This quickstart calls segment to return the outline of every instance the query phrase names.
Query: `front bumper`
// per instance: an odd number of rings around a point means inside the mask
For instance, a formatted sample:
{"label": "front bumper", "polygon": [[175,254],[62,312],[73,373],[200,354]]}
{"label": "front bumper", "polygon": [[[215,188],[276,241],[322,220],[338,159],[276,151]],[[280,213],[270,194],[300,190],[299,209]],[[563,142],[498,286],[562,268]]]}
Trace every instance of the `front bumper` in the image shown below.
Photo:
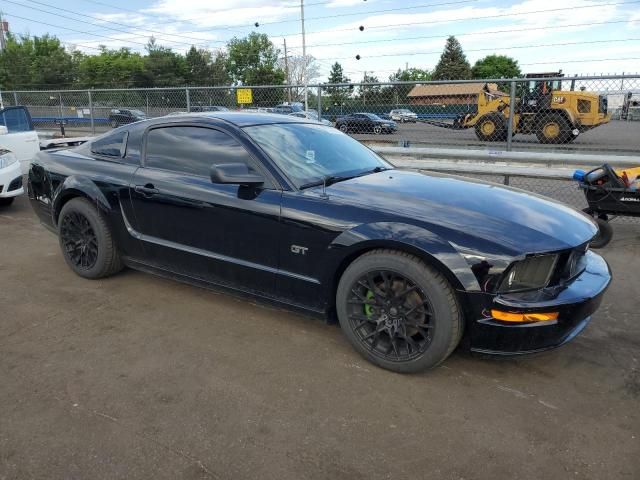
{"label": "front bumper", "polygon": [[0,198],[14,197],[24,193],[24,189],[22,183],[22,175],[20,163],[21,162],[17,161],[12,164],[0,170]]}
{"label": "front bumper", "polygon": [[[560,346],[574,338],[584,329],[599,306],[611,279],[609,267],[602,257],[589,251],[585,270],[568,285],[559,292],[542,291],[517,294],[494,295],[485,293],[469,293],[473,317],[468,324],[470,346],[472,351],[483,353],[505,355],[515,355],[540,352]],[[557,320],[533,323],[517,324],[510,324],[496,320],[491,317],[491,309],[516,313],[559,312]]]}

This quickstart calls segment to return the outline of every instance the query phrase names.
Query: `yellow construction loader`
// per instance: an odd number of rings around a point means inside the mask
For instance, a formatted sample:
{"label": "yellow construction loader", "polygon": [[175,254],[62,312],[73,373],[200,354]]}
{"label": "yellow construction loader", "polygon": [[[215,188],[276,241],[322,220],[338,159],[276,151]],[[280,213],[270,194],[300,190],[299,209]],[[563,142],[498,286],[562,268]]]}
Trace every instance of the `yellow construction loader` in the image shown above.
{"label": "yellow construction loader", "polygon": [[[612,116],[607,113],[607,97],[594,93],[573,89],[573,81],[571,90],[562,90],[562,80],[547,80],[562,77],[562,73],[545,73],[543,74],[529,74],[525,77],[531,80],[525,85],[519,84],[513,117],[513,134],[535,134],[541,143],[559,144],[571,142],[581,133],[609,122]],[[483,141],[505,141],[507,137],[510,102],[510,95],[486,85],[478,96],[477,112],[459,115],[447,128],[459,129],[474,128],[477,137]],[[427,122],[435,125],[446,126],[440,122]]]}

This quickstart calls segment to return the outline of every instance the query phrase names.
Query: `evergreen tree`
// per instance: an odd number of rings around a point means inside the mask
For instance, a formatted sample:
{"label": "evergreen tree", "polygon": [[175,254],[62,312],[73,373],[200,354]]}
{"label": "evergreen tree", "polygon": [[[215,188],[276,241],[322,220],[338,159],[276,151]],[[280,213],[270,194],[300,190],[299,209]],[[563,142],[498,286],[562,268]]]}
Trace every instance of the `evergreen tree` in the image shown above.
{"label": "evergreen tree", "polygon": [[471,67],[458,40],[454,36],[450,36],[446,42],[444,50],[434,71],[433,76],[434,80],[451,80],[470,79],[472,76]]}
{"label": "evergreen tree", "polygon": [[[330,95],[330,101],[332,105],[342,105],[349,98],[352,88],[348,87],[326,87],[324,90]],[[337,62],[332,65],[328,79],[328,83],[332,84],[347,83],[352,81],[344,75],[343,67]]]}

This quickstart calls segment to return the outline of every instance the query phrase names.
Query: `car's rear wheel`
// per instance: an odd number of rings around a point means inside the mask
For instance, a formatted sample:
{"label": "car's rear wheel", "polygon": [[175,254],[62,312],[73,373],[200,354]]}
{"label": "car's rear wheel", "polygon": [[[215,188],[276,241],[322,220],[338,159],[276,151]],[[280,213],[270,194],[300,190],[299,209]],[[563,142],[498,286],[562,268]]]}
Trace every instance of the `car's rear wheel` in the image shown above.
{"label": "car's rear wheel", "polygon": [[0,198],[0,207],[5,207],[10,206],[13,202],[15,198],[16,197],[10,197],[6,198]]}
{"label": "car's rear wheel", "polygon": [[123,266],[114,240],[108,225],[100,212],[87,199],[78,197],[72,199],[63,206],[58,220],[59,240],[65,261],[74,272],[83,277],[91,279],[96,279],[109,276],[121,270]]}
{"label": "car's rear wheel", "polygon": [[118,127],[118,123],[117,120],[113,119],[112,119],[110,123],[111,127],[114,128]]}
{"label": "car's rear wheel", "polygon": [[346,123],[343,123],[339,125],[339,130],[344,133],[347,133],[348,131],[348,127]]}
{"label": "car's rear wheel", "polygon": [[394,250],[376,250],[360,256],[346,269],[340,280],[336,297],[336,306],[340,324],[348,340],[363,357],[380,367],[402,373],[418,372],[436,366],[447,358],[459,343],[463,328],[463,320],[454,290],[443,275],[412,255]]}

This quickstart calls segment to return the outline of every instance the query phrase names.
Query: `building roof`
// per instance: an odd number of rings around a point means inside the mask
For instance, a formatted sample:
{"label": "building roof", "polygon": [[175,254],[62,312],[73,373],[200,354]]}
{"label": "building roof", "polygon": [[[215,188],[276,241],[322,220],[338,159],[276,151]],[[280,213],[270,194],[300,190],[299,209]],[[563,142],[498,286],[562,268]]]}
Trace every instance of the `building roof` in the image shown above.
{"label": "building roof", "polygon": [[487,84],[483,82],[474,82],[472,83],[431,84],[421,85],[417,85],[409,92],[408,97],[426,97],[449,96],[455,95],[459,96],[479,95],[482,91],[486,84],[492,93],[498,90],[497,84],[493,83]]}

